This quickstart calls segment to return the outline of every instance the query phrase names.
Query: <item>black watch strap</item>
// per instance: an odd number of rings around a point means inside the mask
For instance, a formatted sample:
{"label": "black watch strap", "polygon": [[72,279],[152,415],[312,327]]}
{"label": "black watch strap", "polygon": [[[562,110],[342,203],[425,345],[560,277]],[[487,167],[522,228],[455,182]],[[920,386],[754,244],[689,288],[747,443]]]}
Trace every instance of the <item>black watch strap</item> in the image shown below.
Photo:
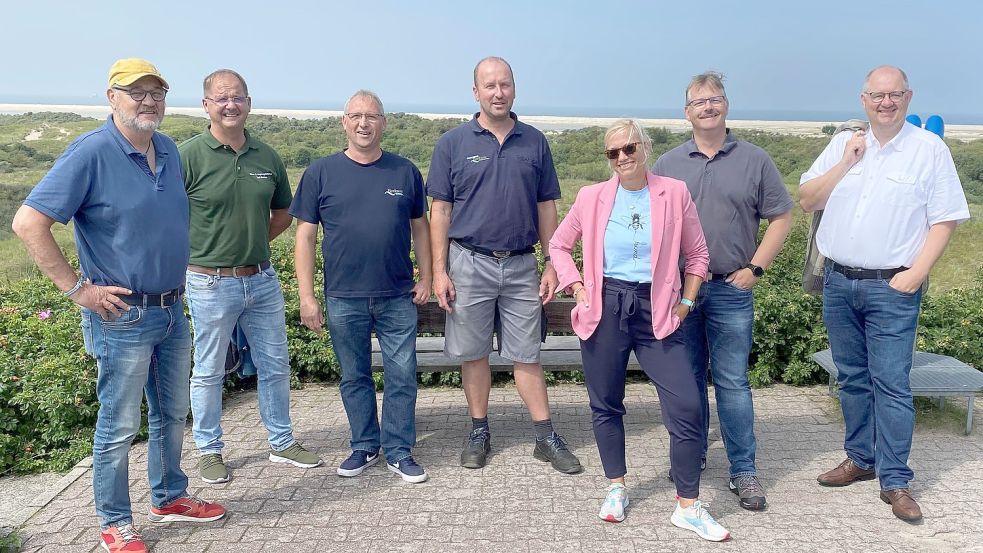
{"label": "black watch strap", "polygon": [[765,270],[761,267],[750,263],[744,267],[750,269],[752,273],[755,277],[760,278],[765,274]]}

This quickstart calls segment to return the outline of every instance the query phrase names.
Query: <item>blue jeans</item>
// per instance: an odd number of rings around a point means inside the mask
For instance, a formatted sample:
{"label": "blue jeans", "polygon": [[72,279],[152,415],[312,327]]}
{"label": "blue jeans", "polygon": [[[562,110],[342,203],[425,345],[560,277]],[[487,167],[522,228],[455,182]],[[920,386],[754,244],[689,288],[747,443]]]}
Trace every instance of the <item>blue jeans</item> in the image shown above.
{"label": "blue jeans", "polygon": [[752,396],[747,374],[749,354],[752,348],[753,311],[753,291],[738,288],[721,279],[702,283],[694,308],[680,326],[686,342],[701,392],[704,433],[703,456],[706,457],[707,445],[706,440],[710,418],[707,383],[707,368],[709,364],[713,380],[719,423],[730,466],[730,478],[756,474],[755,458],[756,444]]}
{"label": "blue jeans", "polygon": [[281,451],[294,443],[289,408],[290,367],[286,332],[283,295],[275,270],[271,267],[248,277],[226,277],[187,272],[187,298],[194,328],[194,367],[191,379],[191,405],[193,416],[193,437],[201,454],[221,453],[224,446],[220,421],[226,356],[234,328],[237,322],[243,330],[252,359],[257,369],[257,386],[261,419],[267,430],[267,438],[272,449]]}
{"label": "blue jeans", "polygon": [[133,522],[129,490],[128,453],[132,442],[140,427],[142,396],[146,395],[148,406],[149,435],[148,446],[148,473],[152,504],[159,508],[185,495],[188,481],[180,466],[184,430],[187,418],[189,397],[188,379],[191,361],[191,340],[188,323],[180,302],[168,308],[132,306],[117,319],[107,322],[88,309],[82,308],[82,328],[86,351],[96,359],[98,368],[97,397],[100,403],[93,445],[93,487],[96,511],[102,528],[125,525]]}
{"label": "blue jeans", "polygon": [[845,431],[844,447],[847,455],[858,467],[865,469],[873,468],[878,476],[882,490],[888,491],[907,487],[914,473],[907,465],[914,427],[914,410],[909,377],[921,299],[921,289],[914,294],[906,294],[890,287],[886,279],[851,280],[827,267],[823,295],[823,315],[838,376]]}
{"label": "blue jeans", "polygon": [[[351,449],[374,452],[382,447],[388,462],[397,462],[411,455],[411,449],[416,444],[415,411],[417,392],[416,371],[417,367],[415,342],[417,323],[417,309],[408,294],[394,297],[350,298],[326,297],[326,312],[332,344],[342,370],[340,391],[351,429]],[[371,333],[374,328],[379,341],[383,359],[383,375],[384,383],[381,430],[378,420],[375,387],[371,371]]]}

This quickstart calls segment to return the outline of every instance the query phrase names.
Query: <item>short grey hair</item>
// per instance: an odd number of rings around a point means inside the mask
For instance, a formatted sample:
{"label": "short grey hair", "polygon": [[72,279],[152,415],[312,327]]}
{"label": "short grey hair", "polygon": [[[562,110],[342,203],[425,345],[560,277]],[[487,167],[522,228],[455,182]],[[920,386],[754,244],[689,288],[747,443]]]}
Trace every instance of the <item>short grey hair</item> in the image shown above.
{"label": "short grey hair", "polygon": [[898,67],[891,65],[881,65],[869,71],[864,80],[863,89],[864,92],[868,91],[869,81],[873,74],[879,70],[886,69],[896,70],[901,75],[905,90],[909,89],[909,82],[906,73]]}
{"label": "short grey hair", "polygon": [[369,98],[375,102],[378,107],[380,113],[384,115],[385,113],[383,103],[377,94],[370,90],[364,89],[360,89],[351,96],[346,102],[343,112],[348,113],[351,102],[360,97]]}
{"label": "short grey hair", "polygon": [[486,62],[491,61],[496,61],[504,64],[508,69],[514,85],[514,74],[510,64],[503,58],[496,56],[489,56],[482,59],[475,65],[473,73],[473,78],[474,86],[477,87],[478,83],[477,79],[478,75],[478,71],[481,65]]}
{"label": "short grey hair", "polygon": [[210,92],[213,81],[220,76],[226,75],[227,76],[231,76],[237,79],[242,85],[244,95],[249,97],[248,87],[244,78],[237,72],[231,69],[219,69],[206,76],[203,82],[203,92],[206,97]]}
{"label": "short grey hair", "polygon": [[610,126],[605,133],[604,138],[605,146],[610,139],[614,135],[621,132],[627,131],[628,135],[628,143],[632,142],[632,137],[637,136],[646,158],[642,161],[643,165],[648,159],[652,151],[652,142],[650,137],[637,120],[631,119],[623,119],[617,121]]}
{"label": "short grey hair", "polygon": [[685,89],[684,98],[684,105],[690,101],[689,94],[690,90],[694,88],[702,88],[706,87],[710,88],[719,89],[726,98],[726,91],[723,82],[726,78],[722,73],[714,71],[708,71],[693,77]]}

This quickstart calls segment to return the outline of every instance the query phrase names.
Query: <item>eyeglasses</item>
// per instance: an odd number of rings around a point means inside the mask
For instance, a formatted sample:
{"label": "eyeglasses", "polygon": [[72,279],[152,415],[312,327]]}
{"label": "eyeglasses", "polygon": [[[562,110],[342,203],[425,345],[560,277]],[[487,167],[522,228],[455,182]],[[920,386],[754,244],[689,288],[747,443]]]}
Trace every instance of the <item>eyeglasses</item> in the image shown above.
{"label": "eyeglasses", "polygon": [[384,114],[378,113],[346,113],[345,116],[349,118],[349,120],[355,123],[360,123],[364,119],[366,123],[370,124],[374,124],[378,122],[385,117]]}
{"label": "eyeglasses", "polygon": [[111,87],[114,89],[124,93],[136,102],[142,102],[146,97],[149,94],[153,100],[159,102],[164,100],[169,89],[156,89],[148,91],[141,89],[129,89],[118,87]]}
{"label": "eyeglasses", "polygon": [[634,154],[637,150],[639,142],[627,144],[620,148],[609,149],[604,151],[606,157],[611,160],[615,160],[619,158],[620,152],[624,152],[626,156],[630,156]]}
{"label": "eyeglasses", "polygon": [[225,97],[215,98],[205,97],[205,99],[210,101],[216,104],[221,106],[225,106],[230,103],[234,103],[236,105],[243,105],[249,100],[249,96],[235,96],[233,97]]}
{"label": "eyeglasses", "polygon": [[863,94],[867,95],[870,100],[875,103],[881,103],[887,96],[894,102],[899,102],[909,90],[900,90],[902,91],[880,92],[866,92]]}
{"label": "eyeglasses", "polygon": [[696,99],[692,100],[686,104],[687,107],[696,108],[698,109],[704,107],[708,103],[714,106],[719,106],[726,102],[726,97],[722,95],[706,98]]}

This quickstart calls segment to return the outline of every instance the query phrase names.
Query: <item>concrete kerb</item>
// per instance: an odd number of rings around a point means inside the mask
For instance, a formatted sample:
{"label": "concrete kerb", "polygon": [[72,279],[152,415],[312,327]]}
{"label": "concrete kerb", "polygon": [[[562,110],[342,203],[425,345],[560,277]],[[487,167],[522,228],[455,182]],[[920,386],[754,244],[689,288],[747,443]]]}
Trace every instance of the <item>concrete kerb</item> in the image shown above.
{"label": "concrete kerb", "polygon": [[10,519],[10,526],[0,527],[0,537],[5,537],[15,532],[36,514],[45,507],[60,494],[90,470],[92,466],[92,457],[88,456],[80,461],[66,474],[56,482],[54,486],[48,488],[26,503],[24,507],[15,512]]}

